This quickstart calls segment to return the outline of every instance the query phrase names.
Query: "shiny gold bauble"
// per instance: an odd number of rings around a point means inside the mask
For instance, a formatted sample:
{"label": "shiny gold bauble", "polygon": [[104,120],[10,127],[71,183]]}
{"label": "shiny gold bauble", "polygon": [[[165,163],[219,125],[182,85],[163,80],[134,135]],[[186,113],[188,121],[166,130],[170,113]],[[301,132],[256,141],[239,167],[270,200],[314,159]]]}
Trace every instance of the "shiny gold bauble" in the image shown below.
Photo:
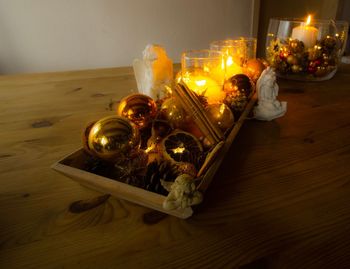
{"label": "shiny gold bauble", "polygon": [[292,65],[297,65],[298,63],[298,59],[297,57],[293,55],[289,55],[286,60],[287,60],[288,63]]}
{"label": "shiny gold bauble", "polygon": [[186,118],[186,114],[185,112],[177,100],[173,97],[172,97],[165,100],[162,105],[160,111],[161,116],[171,124],[173,128],[181,128],[185,123]]}
{"label": "shiny gold bauble", "polygon": [[292,64],[291,69],[293,73],[298,73],[302,71],[302,67],[298,65],[293,65]]}
{"label": "shiny gold bauble", "polygon": [[123,158],[127,155],[133,150],[139,148],[140,144],[140,137],[139,132],[135,125],[127,119],[123,117],[117,116],[110,116],[102,119],[94,123],[90,130],[88,137],[88,147],[90,152],[94,155],[102,159],[109,160],[113,161],[119,158]]}
{"label": "shiny gold bauble", "polygon": [[234,116],[232,112],[228,106],[224,104],[212,104],[214,105],[209,105],[206,109],[206,113],[209,119],[215,124],[224,132],[233,126],[234,122]]}
{"label": "shiny gold bauble", "polygon": [[93,153],[90,149],[89,147],[88,140],[89,134],[92,127],[96,122],[95,120],[94,122],[90,122],[86,127],[82,135],[82,141],[84,150],[88,153],[92,155],[93,155]]}
{"label": "shiny gold bauble", "polygon": [[146,95],[142,94],[132,94],[122,99],[117,110],[117,115],[125,117],[131,121],[140,129],[147,127],[150,122],[154,119],[157,113],[157,106],[154,100],[150,97]]}
{"label": "shiny gold bauble", "polygon": [[249,59],[244,66],[244,73],[254,81],[256,82],[265,68],[266,68],[265,64],[259,59]]}
{"label": "shiny gold bauble", "polygon": [[301,41],[294,39],[295,40],[290,40],[289,43],[289,48],[291,52],[295,53],[299,53],[303,51],[304,49],[304,43]]}

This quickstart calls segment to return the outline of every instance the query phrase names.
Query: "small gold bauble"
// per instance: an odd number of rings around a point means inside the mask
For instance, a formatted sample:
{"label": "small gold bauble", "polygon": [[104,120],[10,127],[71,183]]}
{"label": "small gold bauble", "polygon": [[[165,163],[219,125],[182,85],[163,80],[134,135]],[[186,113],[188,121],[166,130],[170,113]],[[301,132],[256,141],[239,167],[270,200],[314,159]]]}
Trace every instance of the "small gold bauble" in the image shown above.
{"label": "small gold bauble", "polygon": [[244,66],[244,73],[254,81],[256,82],[259,78],[261,74],[266,67],[264,63],[259,59],[249,59]]}
{"label": "small gold bauble", "polygon": [[298,73],[303,70],[302,69],[299,65],[292,65],[291,69],[293,73]]}
{"label": "small gold bauble", "polygon": [[131,152],[131,150],[139,148],[140,144],[140,137],[138,129],[127,119],[123,117],[117,116],[110,116],[102,119],[94,123],[90,130],[88,137],[88,147],[90,152],[94,155],[102,159],[109,160],[115,160],[123,157]]}
{"label": "small gold bauble", "polygon": [[140,94],[132,94],[122,99],[120,103],[117,111],[117,115],[122,116],[128,119],[134,123],[139,129],[146,127],[155,117],[157,113],[157,106],[154,100],[150,97],[146,95]]}
{"label": "small gold bauble", "polygon": [[304,49],[304,43],[301,41],[294,39],[295,40],[290,40],[289,42],[289,46],[290,50],[294,53],[302,52]]}
{"label": "small gold bauble", "polygon": [[180,128],[184,125],[186,117],[186,113],[185,112],[181,106],[174,97],[165,100],[162,105],[160,111],[161,116],[171,124],[173,128]]}
{"label": "small gold bauble", "polygon": [[224,104],[212,104],[214,105],[210,105],[206,108],[206,112],[207,114],[209,119],[215,124],[224,132],[233,126],[234,122],[234,117],[232,112],[228,106]]}
{"label": "small gold bauble", "polygon": [[287,62],[292,65],[296,65],[298,64],[298,60],[296,56],[290,55],[287,57]]}

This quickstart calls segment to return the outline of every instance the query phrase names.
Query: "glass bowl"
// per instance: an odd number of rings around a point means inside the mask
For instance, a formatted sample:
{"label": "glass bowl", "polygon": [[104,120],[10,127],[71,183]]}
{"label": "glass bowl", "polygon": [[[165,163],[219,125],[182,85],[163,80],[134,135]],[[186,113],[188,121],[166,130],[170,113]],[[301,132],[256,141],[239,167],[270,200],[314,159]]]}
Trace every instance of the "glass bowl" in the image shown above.
{"label": "glass bowl", "polygon": [[349,25],[347,21],[319,20],[305,21],[301,19],[289,19],[271,18],[269,24],[268,32],[266,40],[266,58],[272,67],[274,67],[278,76],[282,78],[305,81],[320,81],[327,80],[333,77],[336,72],[341,55],[344,53]]}

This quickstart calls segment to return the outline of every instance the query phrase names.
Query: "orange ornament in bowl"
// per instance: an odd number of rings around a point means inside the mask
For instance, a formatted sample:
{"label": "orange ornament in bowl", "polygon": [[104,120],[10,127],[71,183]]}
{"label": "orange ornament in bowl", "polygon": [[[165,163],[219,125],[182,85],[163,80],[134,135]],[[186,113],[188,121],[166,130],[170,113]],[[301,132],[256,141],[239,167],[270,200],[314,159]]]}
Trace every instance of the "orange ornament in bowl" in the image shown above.
{"label": "orange ornament in bowl", "polygon": [[243,71],[244,69],[244,73],[248,76],[255,82],[258,80],[261,74],[266,67],[264,63],[259,59],[249,59],[244,66]]}
{"label": "orange ornament in bowl", "polygon": [[138,94],[132,94],[122,99],[117,110],[117,115],[122,116],[128,119],[136,125],[140,129],[147,127],[150,122],[156,117],[157,111],[157,106],[154,100],[150,97],[146,95],[136,93]]}

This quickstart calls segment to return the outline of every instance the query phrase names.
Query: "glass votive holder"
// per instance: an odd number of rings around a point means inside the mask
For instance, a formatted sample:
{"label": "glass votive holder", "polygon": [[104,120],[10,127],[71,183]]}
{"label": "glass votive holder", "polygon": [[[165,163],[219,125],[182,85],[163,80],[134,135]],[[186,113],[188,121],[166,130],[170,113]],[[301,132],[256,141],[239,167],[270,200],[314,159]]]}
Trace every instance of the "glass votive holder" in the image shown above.
{"label": "glass votive holder", "polygon": [[251,59],[255,59],[256,57],[257,43],[257,39],[252,37],[240,37],[240,39],[243,44],[243,49],[244,55],[243,57],[244,63],[249,60]]}
{"label": "glass votive holder", "polygon": [[204,96],[209,104],[221,103],[225,99],[225,94],[223,90],[223,86],[225,78],[225,63],[222,52],[210,50],[191,50],[183,53],[181,59],[181,78],[188,88],[193,91],[198,95]]}
{"label": "glass votive holder", "polygon": [[242,67],[244,63],[244,55],[245,53],[244,48],[244,44],[243,44],[241,39],[237,39],[233,40],[223,40],[213,41],[210,45],[210,49],[212,50],[219,51],[223,53],[224,59],[226,65],[226,69],[225,78],[227,79],[233,76],[233,75],[242,73]]}
{"label": "glass votive holder", "polygon": [[274,18],[270,20],[266,42],[266,58],[272,67],[274,67],[278,76],[283,78],[295,80],[308,81],[320,81],[327,80],[333,77],[337,70],[338,64],[341,56],[344,51],[347,38],[349,24],[344,21],[322,20],[311,20],[310,15],[307,20],[297,19],[284,19]]}

